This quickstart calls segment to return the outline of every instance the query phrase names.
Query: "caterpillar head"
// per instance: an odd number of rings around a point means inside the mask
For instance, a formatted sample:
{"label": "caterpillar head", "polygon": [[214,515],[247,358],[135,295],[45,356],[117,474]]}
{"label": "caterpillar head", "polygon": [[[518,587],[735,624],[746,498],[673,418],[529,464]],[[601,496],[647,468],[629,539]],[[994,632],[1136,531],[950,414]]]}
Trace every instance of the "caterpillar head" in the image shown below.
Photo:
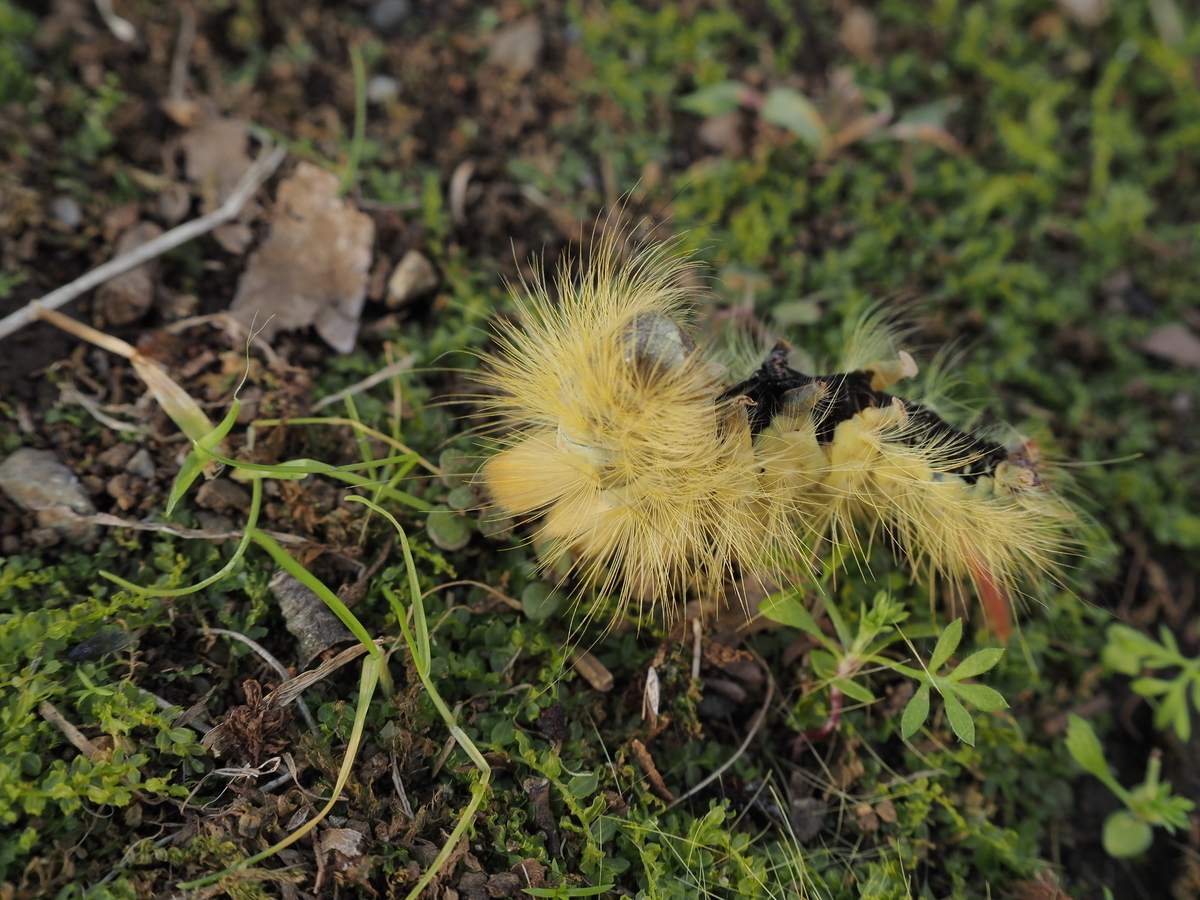
{"label": "caterpillar head", "polygon": [[1036,441],[1024,439],[1019,447],[1009,452],[1008,459],[997,466],[994,475],[997,488],[1014,494],[1034,490],[1045,490],[1049,487],[1044,480],[1039,470],[1040,450]]}

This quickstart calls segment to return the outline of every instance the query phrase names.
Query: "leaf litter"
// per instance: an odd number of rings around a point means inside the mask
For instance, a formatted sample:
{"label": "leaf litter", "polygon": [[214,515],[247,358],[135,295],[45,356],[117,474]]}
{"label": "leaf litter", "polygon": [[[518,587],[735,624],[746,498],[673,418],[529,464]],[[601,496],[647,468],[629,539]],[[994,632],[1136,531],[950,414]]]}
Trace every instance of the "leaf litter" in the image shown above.
{"label": "leaf litter", "polygon": [[278,332],[314,326],[321,338],[338,352],[348,353],[354,350],[370,272],[375,228],[373,220],[339,197],[339,179],[334,174],[302,161],[292,177],[279,184],[267,238],[250,256],[229,311],[248,328],[259,329],[264,340],[271,341]]}

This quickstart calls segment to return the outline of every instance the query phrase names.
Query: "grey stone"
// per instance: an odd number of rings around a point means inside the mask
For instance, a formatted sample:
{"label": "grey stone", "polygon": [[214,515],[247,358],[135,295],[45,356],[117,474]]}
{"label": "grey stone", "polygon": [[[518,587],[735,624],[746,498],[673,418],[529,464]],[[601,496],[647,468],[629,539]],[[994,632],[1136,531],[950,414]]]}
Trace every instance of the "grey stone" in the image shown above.
{"label": "grey stone", "polygon": [[82,222],[82,211],[80,205],[74,198],[67,195],[56,196],[51,202],[50,209],[51,216],[69,230],[77,230]]}
{"label": "grey stone", "polygon": [[155,464],[150,454],[146,448],[140,448],[124,466],[125,471],[146,481],[152,480],[156,472]]}
{"label": "grey stone", "polygon": [[353,635],[321,599],[312,590],[284,570],[279,570],[268,584],[279,605],[287,628],[298,640],[301,666],[306,667],[311,660],[328,648],[338,643],[353,639]]}
{"label": "grey stone", "polygon": [[390,31],[400,24],[411,13],[411,5],[410,0],[376,0],[368,11],[367,18],[372,27],[381,32],[386,32]]}
{"label": "grey stone", "polygon": [[537,67],[542,51],[544,40],[541,26],[536,18],[528,17],[501,28],[493,37],[489,55],[490,62],[504,69],[517,78],[521,78],[527,75]]}
{"label": "grey stone", "polygon": [[71,512],[88,517],[96,512],[90,497],[77,476],[50,451],[22,448],[12,454],[0,464],[0,488],[16,503],[24,508],[36,511],[39,527],[53,529],[65,538],[76,541],[85,541],[95,536],[99,530],[95,524],[79,521]]}

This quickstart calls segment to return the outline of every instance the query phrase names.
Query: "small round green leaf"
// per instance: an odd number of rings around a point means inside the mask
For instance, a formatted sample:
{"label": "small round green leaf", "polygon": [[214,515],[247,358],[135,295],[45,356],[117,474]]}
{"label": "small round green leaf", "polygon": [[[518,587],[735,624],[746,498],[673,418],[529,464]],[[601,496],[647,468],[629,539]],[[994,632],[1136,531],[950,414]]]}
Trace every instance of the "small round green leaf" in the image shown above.
{"label": "small round green leaf", "polygon": [[430,540],[441,549],[454,551],[463,548],[470,541],[470,530],[466,518],[443,507],[438,507],[428,512],[426,527]]}
{"label": "small round green leaf", "polygon": [[1102,840],[1106,853],[1115,858],[1126,858],[1140,855],[1150,847],[1153,837],[1151,826],[1127,810],[1118,810],[1110,815],[1105,821]]}
{"label": "small round green leaf", "polygon": [[525,613],[531,620],[542,621],[554,615],[563,605],[564,597],[559,591],[555,590],[540,582],[534,582],[527,585],[521,595],[522,606]]}
{"label": "small round green leaf", "polygon": [[448,495],[446,502],[449,507],[454,510],[470,510],[478,505],[478,500],[474,491],[469,485],[462,485],[452,490]]}

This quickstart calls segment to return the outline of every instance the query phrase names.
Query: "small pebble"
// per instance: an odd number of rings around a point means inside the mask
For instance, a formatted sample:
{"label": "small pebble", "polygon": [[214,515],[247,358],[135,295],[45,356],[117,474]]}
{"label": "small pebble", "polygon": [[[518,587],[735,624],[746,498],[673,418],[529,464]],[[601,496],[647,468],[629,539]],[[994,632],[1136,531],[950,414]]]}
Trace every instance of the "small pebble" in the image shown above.
{"label": "small pebble", "polygon": [[536,18],[529,17],[503,27],[493,36],[489,56],[489,61],[519,78],[529,74],[537,67],[542,51],[544,39],[540,24]]}
{"label": "small pebble", "polygon": [[155,464],[147,449],[141,447],[124,466],[126,472],[148,482],[154,477],[156,470]]}
{"label": "small pebble", "polygon": [[212,510],[218,513],[225,513],[231,510],[244,510],[248,508],[250,503],[250,494],[244,487],[226,478],[221,478],[205,482],[198,491],[196,497],[196,503],[201,507]]}
{"label": "small pebble", "polygon": [[390,31],[400,24],[411,13],[411,5],[410,0],[375,0],[367,14],[368,21],[372,27],[381,32],[386,32]]}
{"label": "small pebble", "polygon": [[134,507],[140,499],[140,488],[143,483],[135,479],[130,474],[122,472],[111,478],[106,484],[106,493],[117,502],[118,506],[123,510],[128,510]]}
{"label": "small pebble", "polygon": [[162,191],[158,199],[158,207],[160,215],[165,219],[168,224],[173,226],[182,220],[190,210],[192,199],[191,194],[186,184],[179,182],[174,182]]}
{"label": "small pebble", "polygon": [[411,250],[405,254],[396,267],[389,280],[386,301],[387,307],[396,308],[423,294],[436,288],[439,282],[439,276],[432,263],[419,251]]}
{"label": "small pebble", "polygon": [[52,200],[50,207],[51,216],[67,229],[73,230],[78,229],[82,222],[82,211],[78,202],[73,198],[67,195],[59,195]]}
{"label": "small pebble", "polygon": [[137,445],[127,442],[120,442],[105,450],[97,455],[95,462],[104,471],[116,472],[124,469],[138,450]]}
{"label": "small pebble", "polygon": [[61,542],[62,538],[61,534],[52,527],[41,527],[33,529],[30,533],[30,538],[36,546],[43,549],[54,546]]}
{"label": "small pebble", "polygon": [[375,75],[370,78],[367,84],[366,93],[368,101],[372,103],[379,104],[396,98],[400,91],[400,84],[396,79],[386,75]]}

